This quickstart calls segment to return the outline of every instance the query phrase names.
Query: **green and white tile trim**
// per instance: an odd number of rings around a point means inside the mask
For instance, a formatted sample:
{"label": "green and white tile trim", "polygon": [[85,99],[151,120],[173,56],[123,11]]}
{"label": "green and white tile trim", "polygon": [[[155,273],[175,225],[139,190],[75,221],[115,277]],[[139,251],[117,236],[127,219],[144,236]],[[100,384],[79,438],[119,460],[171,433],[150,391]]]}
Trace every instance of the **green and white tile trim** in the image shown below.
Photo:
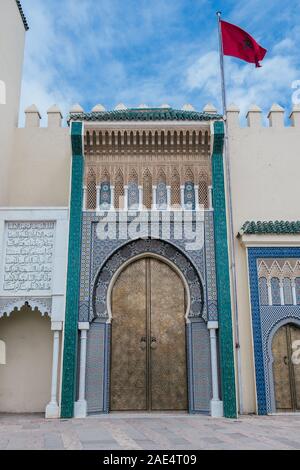
{"label": "green and white tile trim", "polygon": [[80,286],[81,236],[82,226],[83,178],[84,170],[83,122],[72,122],[71,127],[72,157],[72,169],[70,213],[69,234],[68,262],[67,279],[66,305],[65,320],[64,343],[62,385],[61,418],[72,418],[74,414],[74,408],[76,380],[78,322],[78,311]]}
{"label": "green and white tile trim", "polygon": [[230,418],[235,418],[237,414],[234,360],[232,319],[230,286],[230,281],[228,251],[227,226],[225,189],[223,152],[224,144],[224,124],[221,120],[213,123],[214,139],[214,145],[212,159],[212,172],[213,194],[215,244],[216,266],[217,289],[219,318],[219,338],[221,370],[221,377],[222,397],[224,409],[224,416]]}

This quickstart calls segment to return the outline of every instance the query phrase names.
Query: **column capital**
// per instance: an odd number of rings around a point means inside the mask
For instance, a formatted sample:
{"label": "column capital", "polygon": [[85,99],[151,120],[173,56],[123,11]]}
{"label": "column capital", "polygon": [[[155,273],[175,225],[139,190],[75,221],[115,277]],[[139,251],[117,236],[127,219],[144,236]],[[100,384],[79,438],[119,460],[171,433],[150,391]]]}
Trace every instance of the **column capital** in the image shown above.
{"label": "column capital", "polygon": [[208,321],[207,323],[207,327],[209,330],[213,329],[215,330],[219,328],[219,326],[218,321]]}
{"label": "column capital", "polygon": [[87,330],[86,331],[90,329],[90,325],[89,322],[78,322],[78,329],[81,331]]}
{"label": "column capital", "polygon": [[63,327],[63,322],[56,321],[52,321],[54,322],[51,322],[51,331],[62,331]]}

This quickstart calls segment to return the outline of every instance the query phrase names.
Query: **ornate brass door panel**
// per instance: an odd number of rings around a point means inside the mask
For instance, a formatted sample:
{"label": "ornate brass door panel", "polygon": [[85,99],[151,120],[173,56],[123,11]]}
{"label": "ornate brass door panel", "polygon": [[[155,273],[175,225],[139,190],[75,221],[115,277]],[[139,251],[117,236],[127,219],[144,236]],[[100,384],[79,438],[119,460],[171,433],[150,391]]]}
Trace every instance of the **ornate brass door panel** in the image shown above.
{"label": "ornate brass door panel", "polygon": [[186,346],[185,341],[185,295],[183,283],[177,274],[166,264],[154,258],[144,258],[131,264],[122,272],[114,286],[112,296],[112,310],[113,314],[112,333],[111,380],[111,410],[187,410]]}
{"label": "ornate brass door panel", "polygon": [[291,352],[292,373],[292,377],[294,384],[293,392],[294,408],[296,410],[300,410],[300,329],[294,325],[290,325],[290,343],[292,351]]}
{"label": "ornate brass door panel", "polygon": [[151,389],[151,410],[187,410],[187,404],[186,350],[185,331],[185,293],[183,283],[177,274],[168,265],[155,259],[150,259],[149,267],[151,276],[151,283],[150,287],[151,295],[151,345],[150,349],[151,359],[150,369]]}
{"label": "ornate brass door panel", "polygon": [[274,384],[276,407],[277,411],[288,411],[300,409],[300,356],[299,352],[300,346],[300,329],[294,326],[289,324],[280,328],[275,335],[272,343]]}
{"label": "ornate brass door panel", "polygon": [[143,259],[131,264],[120,274],[113,289],[112,298],[112,309],[113,313],[112,334],[111,375],[111,397],[110,408],[112,411],[117,410],[147,410],[147,375],[146,362],[147,356],[146,341],[146,260]]}

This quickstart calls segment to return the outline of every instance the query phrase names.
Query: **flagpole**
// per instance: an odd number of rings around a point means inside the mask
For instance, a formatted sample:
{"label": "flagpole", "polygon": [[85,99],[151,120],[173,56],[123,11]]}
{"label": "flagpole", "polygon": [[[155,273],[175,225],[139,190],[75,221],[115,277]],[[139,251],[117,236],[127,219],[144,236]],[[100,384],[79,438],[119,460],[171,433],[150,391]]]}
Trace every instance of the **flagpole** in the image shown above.
{"label": "flagpole", "polygon": [[226,116],[227,105],[226,98],[225,74],[224,69],[224,58],[223,45],[221,27],[221,12],[219,11],[216,13],[217,17],[218,24],[219,44],[220,68],[221,74],[221,80],[222,98],[223,112],[223,116]]}
{"label": "flagpole", "polygon": [[241,365],[240,345],[239,336],[239,320],[238,315],[237,292],[236,269],[234,245],[234,235],[232,207],[231,175],[230,166],[228,134],[227,111],[226,88],[224,66],[224,55],[222,35],[221,24],[221,11],[216,12],[218,24],[219,42],[220,68],[221,76],[222,105],[223,107],[223,117],[225,121],[224,157],[227,177],[225,183],[226,183],[228,204],[229,226],[230,246],[229,244],[230,265],[230,269],[232,284],[233,303],[235,324],[235,331],[236,349],[237,361],[239,408],[240,413],[243,414],[243,392],[242,388]]}

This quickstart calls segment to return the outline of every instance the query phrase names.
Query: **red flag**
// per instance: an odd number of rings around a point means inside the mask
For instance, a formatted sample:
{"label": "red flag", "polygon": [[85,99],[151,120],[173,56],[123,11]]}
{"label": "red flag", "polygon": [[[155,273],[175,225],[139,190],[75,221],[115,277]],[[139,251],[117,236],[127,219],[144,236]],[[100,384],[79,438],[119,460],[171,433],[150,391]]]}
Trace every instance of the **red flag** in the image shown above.
{"label": "red flag", "polygon": [[223,46],[223,51],[224,55],[237,57],[250,63],[255,63],[257,67],[261,67],[258,61],[262,61],[266,54],[267,50],[265,49],[256,42],[252,36],[237,26],[227,22],[220,20]]}

